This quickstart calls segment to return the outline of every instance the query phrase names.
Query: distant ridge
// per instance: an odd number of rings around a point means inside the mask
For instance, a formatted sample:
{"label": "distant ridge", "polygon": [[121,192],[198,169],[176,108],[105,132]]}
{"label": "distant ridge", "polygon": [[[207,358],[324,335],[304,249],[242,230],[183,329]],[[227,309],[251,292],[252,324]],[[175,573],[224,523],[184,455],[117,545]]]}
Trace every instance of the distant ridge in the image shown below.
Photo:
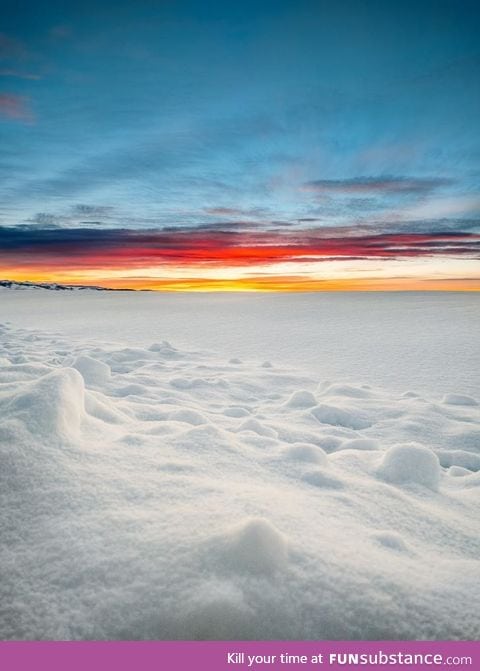
{"label": "distant ridge", "polygon": [[25,281],[0,280],[0,288],[6,288],[14,290],[37,289],[41,289],[55,291],[82,291],[86,290],[97,291],[114,291],[131,292],[137,290],[126,288],[115,289],[98,286],[61,284],[55,283],[36,283]]}

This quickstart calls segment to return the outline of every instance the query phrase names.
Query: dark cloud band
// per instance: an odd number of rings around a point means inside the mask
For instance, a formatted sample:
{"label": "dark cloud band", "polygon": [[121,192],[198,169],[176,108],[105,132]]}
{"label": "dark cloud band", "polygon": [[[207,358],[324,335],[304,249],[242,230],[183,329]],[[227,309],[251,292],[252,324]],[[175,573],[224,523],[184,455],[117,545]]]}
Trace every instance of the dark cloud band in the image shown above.
{"label": "dark cloud band", "polygon": [[31,227],[0,228],[0,267],[24,266],[94,268],[134,268],[167,264],[175,265],[248,266],[254,264],[272,264],[284,261],[303,263],[310,261],[414,258],[450,256],[475,259],[480,257],[480,236],[472,233],[392,233],[365,235],[337,235],[325,229],[312,229],[301,231],[264,232],[221,230],[144,230],[79,228],[75,229],[38,229]]}

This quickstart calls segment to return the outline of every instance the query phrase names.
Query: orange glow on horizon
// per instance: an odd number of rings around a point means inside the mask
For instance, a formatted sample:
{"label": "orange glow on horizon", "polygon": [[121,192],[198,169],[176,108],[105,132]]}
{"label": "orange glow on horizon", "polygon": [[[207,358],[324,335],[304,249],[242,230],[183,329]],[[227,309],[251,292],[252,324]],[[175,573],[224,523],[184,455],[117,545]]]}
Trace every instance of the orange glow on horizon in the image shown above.
{"label": "orange glow on horizon", "polygon": [[32,231],[14,228],[4,233],[6,247],[0,251],[0,277],[22,281],[46,282],[163,291],[273,291],[277,292],[328,291],[479,291],[480,285],[478,260],[480,235],[471,233],[379,233],[344,236],[341,232],[322,229],[304,229],[281,232],[276,231],[154,230],[67,229],[56,231],[41,231],[34,235]]}
{"label": "orange glow on horizon", "polygon": [[171,292],[316,292],[327,291],[331,292],[344,291],[480,291],[480,278],[380,278],[379,277],[324,279],[293,275],[263,275],[230,279],[224,278],[187,277],[175,278],[129,278],[81,277],[60,272],[10,272],[4,279],[22,282],[66,284],[88,286],[99,286],[112,289],[126,289]]}

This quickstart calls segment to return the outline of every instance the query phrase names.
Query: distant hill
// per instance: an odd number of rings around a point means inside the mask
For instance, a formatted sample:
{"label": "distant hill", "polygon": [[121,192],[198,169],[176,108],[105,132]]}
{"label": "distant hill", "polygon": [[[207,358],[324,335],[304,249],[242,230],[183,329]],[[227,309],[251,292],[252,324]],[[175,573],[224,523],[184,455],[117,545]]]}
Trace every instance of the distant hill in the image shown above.
{"label": "distant hill", "polygon": [[130,291],[136,291],[133,289],[114,289],[97,286],[60,284],[56,283],[36,283],[25,281],[24,282],[7,280],[0,280],[0,288],[5,288],[13,290],[39,289],[54,291],[123,291],[121,292]]}

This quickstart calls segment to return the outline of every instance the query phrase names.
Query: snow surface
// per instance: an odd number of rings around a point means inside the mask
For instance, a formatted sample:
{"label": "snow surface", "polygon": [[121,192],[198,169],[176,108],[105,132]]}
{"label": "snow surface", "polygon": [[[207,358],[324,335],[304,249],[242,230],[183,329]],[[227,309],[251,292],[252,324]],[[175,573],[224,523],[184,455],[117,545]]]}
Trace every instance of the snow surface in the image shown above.
{"label": "snow surface", "polygon": [[[161,340],[147,343],[148,328],[136,342],[118,342],[119,330],[113,313],[104,317],[110,324],[109,338],[99,339],[90,321],[73,329],[74,315],[40,315],[43,299],[30,321],[50,321],[50,331],[3,323],[0,327],[0,571],[0,638],[5,639],[451,639],[478,639],[480,632],[480,522],[480,405],[461,387],[438,388],[435,397],[405,389],[401,392],[360,382],[332,381],[276,362],[270,350],[255,358],[182,348]],[[99,319],[100,304],[94,297],[91,319]],[[299,330],[294,346],[301,351],[304,338]],[[140,334],[145,325],[141,318],[135,324]],[[70,301],[54,302],[65,310]]]}
{"label": "snow surface", "polygon": [[149,292],[14,290],[0,288],[0,319],[25,328],[59,329],[67,335],[84,338],[94,337],[104,341],[115,339],[133,346],[148,347],[152,341],[167,340],[181,348],[215,350],[228,361],[262,359],[265,364],[294,366],[323,380],[365,383],[401,392],[407,390],[436,397],[448,394],[463,394],[480,398],[480,348],[477,343],[480,330],[480,296],[472,292],[453,292],[258,294],[194,294]]}

